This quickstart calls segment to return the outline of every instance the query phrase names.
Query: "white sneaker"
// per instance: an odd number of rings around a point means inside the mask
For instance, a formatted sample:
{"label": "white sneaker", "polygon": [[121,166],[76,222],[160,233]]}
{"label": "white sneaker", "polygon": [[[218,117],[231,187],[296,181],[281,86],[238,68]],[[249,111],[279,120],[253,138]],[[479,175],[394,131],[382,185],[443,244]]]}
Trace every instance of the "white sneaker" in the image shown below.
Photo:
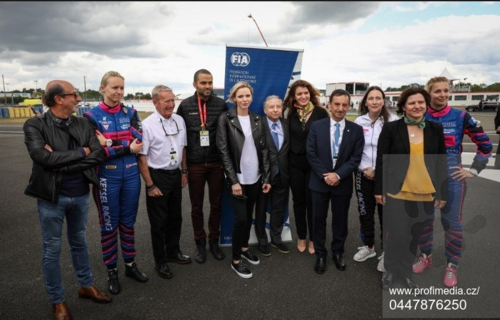
{"label": "white sneaker", "polygon": [[367,246],[361,246],[363,247],[358,247],[359,251],[355,254],[353,258],[355,261],[362,262],[368,259],[376,256],[376,253],[374,249],[371,249]]}
{"label": "white sneaker", "polygon": [[385,272],[384,261],[384,251],[378,258],[379,262],[377,266],[377,270],[380,272]]}

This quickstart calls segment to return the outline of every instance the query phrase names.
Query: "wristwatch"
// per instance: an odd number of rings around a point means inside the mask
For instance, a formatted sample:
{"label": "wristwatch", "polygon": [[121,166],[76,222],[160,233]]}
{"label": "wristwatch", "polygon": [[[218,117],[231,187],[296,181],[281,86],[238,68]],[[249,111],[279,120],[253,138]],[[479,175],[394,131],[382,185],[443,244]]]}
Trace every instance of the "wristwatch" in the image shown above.
{"label": "wristwatch", "polygon": [[469,172],[475,176],[478,176],[478,172],[475,168],[471,168],[470,167]]}
{"label": "wristwatch", "polygon": [[107,139],[106,141],[106,145],[107,147],[111,147],[113,142],[112,141],[111,139]]}

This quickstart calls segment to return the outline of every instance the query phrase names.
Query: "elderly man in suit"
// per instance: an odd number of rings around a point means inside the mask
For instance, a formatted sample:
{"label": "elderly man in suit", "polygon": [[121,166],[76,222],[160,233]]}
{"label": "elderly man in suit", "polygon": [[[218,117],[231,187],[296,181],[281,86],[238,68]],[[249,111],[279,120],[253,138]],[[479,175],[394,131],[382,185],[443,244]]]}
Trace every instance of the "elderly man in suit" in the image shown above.
{"label": "elderly man in suit", "polygon": [[269,203],[271,204],[269,225],[271,242],[271,246],[282,253],[289,253],[289,249],[282,241],[281,235],[284,223],[284,213],[289,185],[288,160],[288,154],[290,143],[288,127],[286,122],[282,117],[283,105],[282,100],[277,96],[273,95],[266,98],[264,105],[264,111],[267,117],[264,125],[271,169],[271,183],[272,187],[269,193],[261,193],[256,214],[256,218],[255,231],[259,244],[258,248],[262,255],[266,256],[270,256],[271,252],[266,231],[266,214]]}
{"label": "elderly man in suit", "polygon": [[346,267],[343,257],[344,246],[347,235],[348,212],[353,191],[353,173],[359,165],[363,153],[364,139],[362,127],[346,119],[345,116],[350,106],[350,95],[346,90],[337,89],[332,92],[329,99],[328,106],[331,112],[331,118],[318,120],[312,124],[307,140],[306,155],[311,167],[311,173],[309,187],[312,191],[314,243],[317,258],[314,270],[319,274],[325,273],[327,252],[325,247],[326,235],[326,224],[328,213],[329,202],[331,202],[332,210],[332,238],[331,249],[335,265],[338,270],[344,271]]}

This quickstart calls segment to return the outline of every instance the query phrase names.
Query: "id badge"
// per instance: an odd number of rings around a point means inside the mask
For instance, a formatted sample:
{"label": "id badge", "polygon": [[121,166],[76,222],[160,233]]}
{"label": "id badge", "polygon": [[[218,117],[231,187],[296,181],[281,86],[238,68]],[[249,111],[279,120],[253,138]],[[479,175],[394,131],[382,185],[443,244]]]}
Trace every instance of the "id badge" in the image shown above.
{"label": "id badge", "polygon": [[178,158],[177,152],[175,150],[171,150],[170,154],[171,156],[171,161],[177,162]]}
{"label": "id badge", "polygon": [[200,146],[202,147],[206,147],[210,146],[209,139],[209,131],[205,130],[201,130],[200,133]]}

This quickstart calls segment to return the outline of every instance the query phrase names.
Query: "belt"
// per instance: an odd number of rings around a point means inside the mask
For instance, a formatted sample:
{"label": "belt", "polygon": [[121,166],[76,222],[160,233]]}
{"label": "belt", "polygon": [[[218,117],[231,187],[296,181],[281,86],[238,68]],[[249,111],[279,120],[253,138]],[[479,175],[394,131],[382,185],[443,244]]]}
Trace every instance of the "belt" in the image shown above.
{"label": "belt", "polygon": [[158,168],[147,167],[151,170],[156,171],[167,174],[173,174],[180,173],[180,169],[179,168],[171,170],[164,169]]}

